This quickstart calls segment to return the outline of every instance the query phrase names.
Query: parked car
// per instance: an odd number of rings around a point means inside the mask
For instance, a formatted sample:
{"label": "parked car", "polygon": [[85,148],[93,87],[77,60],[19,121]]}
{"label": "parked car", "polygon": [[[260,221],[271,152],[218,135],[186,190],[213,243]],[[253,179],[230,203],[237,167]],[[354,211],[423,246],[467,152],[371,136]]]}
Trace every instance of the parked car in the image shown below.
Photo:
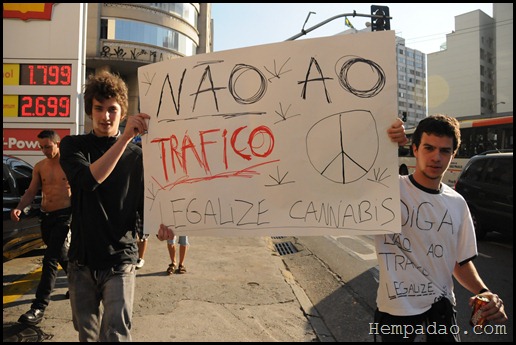
{"label": "parked car", "polygon": [[467,202],[471,212],[475,226],[476,235],[479,240],[483,239],[488,232],[495,231],[499,232],[512,238],[513,214],[513,152],[509,153],[485,153],[472,157],[465,166],[455,185],[455,190],[461,194]]}
{"label": "parked car", "polygon": [[21,215],[21,220],[17,222],[11,220],[10,215],[11,210],[17,206],[21,198],[31,181],[33,168],[30,164],[19,158],[7,155],[3,155],[3,260],[4,262],[39,248],[44,245],[41,235],[40,224],[39,220],[41,200],[41,194],[37,196],[32,203],[24,209]]}

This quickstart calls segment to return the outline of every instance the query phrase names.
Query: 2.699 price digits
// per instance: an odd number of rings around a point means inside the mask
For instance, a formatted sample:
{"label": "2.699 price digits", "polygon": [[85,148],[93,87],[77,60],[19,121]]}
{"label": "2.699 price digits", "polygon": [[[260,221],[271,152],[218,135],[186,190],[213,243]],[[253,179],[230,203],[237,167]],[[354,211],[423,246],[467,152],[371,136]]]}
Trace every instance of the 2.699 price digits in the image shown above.
{"label": "2.699 price digits", "polygon": [[24,117],[70,117],[70,96],[47,96],[25,95],[20,97],[19,103],[20,107],[19,116]]}

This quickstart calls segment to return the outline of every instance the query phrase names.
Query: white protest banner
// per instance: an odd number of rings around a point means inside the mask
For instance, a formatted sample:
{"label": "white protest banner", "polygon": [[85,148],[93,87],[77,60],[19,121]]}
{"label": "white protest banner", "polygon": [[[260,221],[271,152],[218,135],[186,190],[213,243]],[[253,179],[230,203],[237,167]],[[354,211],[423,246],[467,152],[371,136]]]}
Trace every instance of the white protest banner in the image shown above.
{"label": "white protest banner", "polygon": [[150,232],[157,232],[160,223],[174,227],[177,235],[231,235],[235,236],[380,234],[400,231],[400,212],[397,145],[390,141],[386,132],[397,116],[397,82],[394,31],[383,31],[285,42],[186,57],[139,67],[138,76],[141,112],[150,114],[149,131],[142,139],[145,175],[145,228]]}

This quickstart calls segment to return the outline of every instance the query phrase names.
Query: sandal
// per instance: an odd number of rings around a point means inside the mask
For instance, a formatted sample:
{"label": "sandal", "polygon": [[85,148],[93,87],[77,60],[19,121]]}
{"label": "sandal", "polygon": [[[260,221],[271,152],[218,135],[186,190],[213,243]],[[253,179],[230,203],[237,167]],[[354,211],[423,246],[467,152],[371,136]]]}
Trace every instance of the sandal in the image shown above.
{"label": "sandal", "polygon": [[176,267],[174,263],[171,263],[168,267],[166,271],[168,275],[170,275],[174,273],[176,271]]}
{"label": "sandal", "polygon": [[185,266],[181,265],[180,264],[176,272],[178,274],[183,274],[187,272]]}

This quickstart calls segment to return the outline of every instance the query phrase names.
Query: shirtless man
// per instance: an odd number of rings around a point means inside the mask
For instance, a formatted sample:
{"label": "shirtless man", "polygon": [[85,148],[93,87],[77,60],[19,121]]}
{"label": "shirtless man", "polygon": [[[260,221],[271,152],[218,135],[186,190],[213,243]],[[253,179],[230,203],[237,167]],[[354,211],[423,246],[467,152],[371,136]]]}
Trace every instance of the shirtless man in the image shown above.
{"label": "shirtless man", "polygon": [[71,218],[71,189],[65,174],[62,169],[59,161],[60,155],[59,146],[60,138],[54,130],[44,130],[38,134],[39,146],[46,158],[38,162],[34,168],[31,182],[16,208],[11,211],[11,218],[15,221],[19,221],[22,210],[32,202],[41,188],[42,193],[41,214],[41,226],[42,238],[47,247],[43,260],[42,275],[30,310],[21,316],[18,321],[22,323],[33,325],[38,324],[43,319],[44,312],[50,301],[50,294],[54,288],[58,271],[58,263],[66,272],[68,261],[69,233]]}

